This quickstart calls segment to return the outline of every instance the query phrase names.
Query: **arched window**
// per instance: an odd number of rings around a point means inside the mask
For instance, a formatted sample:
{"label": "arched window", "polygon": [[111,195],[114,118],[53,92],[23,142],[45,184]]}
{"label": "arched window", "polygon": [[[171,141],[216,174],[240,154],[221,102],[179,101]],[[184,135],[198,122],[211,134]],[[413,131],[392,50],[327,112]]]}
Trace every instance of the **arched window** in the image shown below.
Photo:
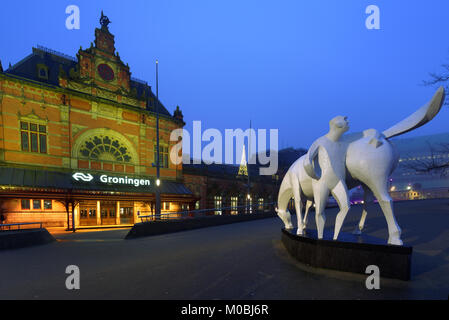
{"label": "arched window", "polygon": [[110,137],[106,135],[96,135],[89,138],[81,145],[80,152],[81,157],[82,157],[94,160],[105,161],[123,162],[127,163],[131,162],[132,158],[130,154],[128,149],[118,140]]}

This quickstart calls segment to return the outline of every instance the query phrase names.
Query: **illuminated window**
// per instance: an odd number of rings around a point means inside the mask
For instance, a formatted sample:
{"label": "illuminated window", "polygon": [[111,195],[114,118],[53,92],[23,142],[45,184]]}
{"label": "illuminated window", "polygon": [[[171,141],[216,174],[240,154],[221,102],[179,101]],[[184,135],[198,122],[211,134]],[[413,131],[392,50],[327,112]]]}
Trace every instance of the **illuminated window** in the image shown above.
{"label": "illuminated window", "polygon": [[259,204],[258,208],[259,210],[263,210],[264,204],[264,200],[263,198],[259,198],[258,201]]}
{"label": "illuminated window", "polygon": [[[159,145],[159,164],[161,168],[167,168],[169,167],[168,156],[168,147]],[[157,145],[155,145],[154,148],[154,161],[156,164],[157,158]]]}
{"label": "illuminated window", "polygon": [[170,210],[170,202],[163,202],[163,210]]}
{"label": "illuminated window", "polygon": [[41,209],[41,200],[33,200],[33,209]]}
{"label": "illuminated window", "polygon": [[29,210],[30,208],[30,200],[28,199],[22,199],[21,202],[21,209],[24,210]]}
{"label": "illuminated window", "polygon": [[45,125],[40,125],[35,123],[20,121],[21,135],[21,141],[22,151],[29,151],[34,152],[47,153],[47,131]]}
{"label": "illuminated window", "polygon": [[238,197],[231,197],[231,207],[234,209],[231,209],[231,214],[236,214],[238,213],[238,209],[236,208],[238,205]]}
{"label": "illuminated window", "polygon": [[52,208],[52,200],[44,200],[44,209],[49,210],[53,209]]}
{"label": "illuminated window", "polygon": [[214,208],[216,209],[215,212],[216,215],[221,215],[222,213],[222,209],[221,211],[222,205],[222,197],[220,196],[214,196]]}

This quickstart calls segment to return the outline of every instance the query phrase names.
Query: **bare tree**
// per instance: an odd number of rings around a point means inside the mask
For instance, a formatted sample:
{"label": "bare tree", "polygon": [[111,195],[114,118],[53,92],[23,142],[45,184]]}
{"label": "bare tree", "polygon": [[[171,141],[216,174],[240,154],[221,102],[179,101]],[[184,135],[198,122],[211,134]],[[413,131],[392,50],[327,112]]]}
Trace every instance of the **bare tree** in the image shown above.
{"label": "bare tree", "polygon": [[429,144],[430,155],[413,160],[409,161],[404,161],[401,163],[401,167],[409,169],[416,172],[434,174],[439,174],[442,176],[447,176],[449,173],[449,143],[441,143],[436,146]]}
{"label": "bare tree", "polygon": [[[423,83],[426,86],[440,86],[440,85],[444,86],[446,92],[449,92],[449,64],[442,64],[441,66],[443,70],[441,73],[432,73],[434,72],[429,73],[429,75],[431,79],[429,80],[424,80]],[[449,105],[449,101],[446,96],[445,100],[444,105]]]}
{"label": "bare tree", "polygon": [[[417,159],[410,162],[403,163],[402,166],[417,172],[433,174],[440,174],[441,176],[445,176],[449,174],[449,158],[447,157],[449,154],[449,143],[441,143],[436,146],[429,145],[430,155],[424,158]],[[440,73],[429,72],[430,80],[424,80],[423,83],[426,86],[444,86],[446,92],[449,92],[449,63],[445,63],[441,65],[443,71]],[[449,105],[449,100],[446,95],[444,105]]]}

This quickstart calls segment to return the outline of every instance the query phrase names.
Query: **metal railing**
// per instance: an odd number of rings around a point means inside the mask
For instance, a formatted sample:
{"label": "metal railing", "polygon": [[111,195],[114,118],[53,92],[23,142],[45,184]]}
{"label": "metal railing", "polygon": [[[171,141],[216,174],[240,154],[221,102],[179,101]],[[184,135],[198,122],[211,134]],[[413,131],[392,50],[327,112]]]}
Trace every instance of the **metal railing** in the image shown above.
{"label": "metal railing", "polygon": [[255,214],[267,212],[270,212],[270,208],[273,208],[274,213],[274,208],[275,202],[270,203],[248,205],[229,207],[224,207],[204,209],[192,210],[188,211],[172,212],[161,213],[160,215],[153,214],[147,215],[141,215],[137,217],[141,219],[141,222],[160,221],[176,220],[191,219],[208,216],[227,215],[238,215]]}
{"label": "metal railing", "polygon": [[148,85],[148,82],[134,77],[130,77],[131,82],[132,81],[136,81],[135,82],[145,85]]}
{"label": "metal railing", "polygon": [[37,49],[42,51],[48,53],[58,56],[65,59],[70,60],[74,62],[77,62],[77,60],[76,58],[66,54],[56,51],[52,49],[50,49],[41,45],[37,45],[36,48]]}
{"label": "metal railing", "polygon": [[[7,226],[8,228],[8,232],[9,230],[13,230],[15,229],[11,229],[11,227],[17,227],[17,229],[14,230],[20,230],[21,230],[21,226],[35,225],[39,224],[39,228],[42,229],[42,222],[31,222],[27,223],[22,223],[4,224],[0,224],[0,231],[5,231],[6,229]],[[24,229],[23,227],[22,229]]]}

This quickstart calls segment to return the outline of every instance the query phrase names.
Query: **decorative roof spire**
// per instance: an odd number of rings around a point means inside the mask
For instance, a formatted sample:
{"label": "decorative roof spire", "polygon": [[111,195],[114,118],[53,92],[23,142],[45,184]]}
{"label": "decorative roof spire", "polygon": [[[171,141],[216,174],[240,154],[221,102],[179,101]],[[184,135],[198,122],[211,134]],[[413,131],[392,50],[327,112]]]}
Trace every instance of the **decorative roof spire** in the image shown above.
{"label": "decorative roof spire", "polygon": [[182,112],[179,107],[180,106],[177,106],[175,111],[174,112],[174,118],[179,119],[177,120],[183,121],[183,116]]}
{"label": "decorative roof spire", "polygon": [[103,11],[102,10],[100,20],[101,28],[97,29],[95,29],[95,47],[108,53],[112,55],[116,54],[115,53],[115,44],[114,37],[110,32],[108,28],[108,26],[111,22],[108,17],[104,15]]}
{"label": "decorative roof spire", "polygon": [[101,12],[100,23],[102,27],[102,30],[104,27],[107,31],[108,27],[108,26],[111,22],[108,17],[104,15],[103,10]]}

